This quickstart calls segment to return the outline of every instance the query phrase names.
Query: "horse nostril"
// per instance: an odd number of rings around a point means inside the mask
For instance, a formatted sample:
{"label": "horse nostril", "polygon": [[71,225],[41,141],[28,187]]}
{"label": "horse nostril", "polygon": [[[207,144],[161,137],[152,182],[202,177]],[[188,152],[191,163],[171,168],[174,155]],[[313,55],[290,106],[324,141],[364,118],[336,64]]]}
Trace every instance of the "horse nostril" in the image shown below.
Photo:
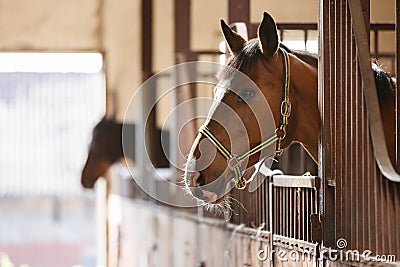
{"label": "horse nostril", "polygon": [[205,179],[200,172],[197,172],[195,175],[195,176],[193,180],[193,186],[204,186],[206,184],[206,180]]}
{"label": "horse nostril", "polygon": [[203,199],[204,195],[203,196],[203,191],[199,188],[195,187],[192,191],[194,196],[197,198],[202,199]]}

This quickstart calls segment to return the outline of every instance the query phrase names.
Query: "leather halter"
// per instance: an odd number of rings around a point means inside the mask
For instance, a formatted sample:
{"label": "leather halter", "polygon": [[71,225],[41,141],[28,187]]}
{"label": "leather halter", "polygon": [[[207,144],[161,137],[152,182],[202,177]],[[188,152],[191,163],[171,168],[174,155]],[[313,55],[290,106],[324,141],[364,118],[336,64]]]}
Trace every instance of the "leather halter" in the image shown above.
{"label": "leather halter", "polygon": [[243,176],[241,165],[244,160],[270,146],[277,141],[275,153],[275,156],[279,157],[283,154],[283,150],[280,144],[286,135],[286,130],[291,112],[291,103],[289,99],[290,73],[290,63],[288,54],[283,48],[278,48],[282,58],[283,71],[282,84],[282,100],[280,110],[280,121],[278,127],[272,135],[258,145],[252,148],[248,151],[240,155],[233,154],[227,149],[224,146],[211,132],[205,125],[202,125],[199,130],[200,133],[210,140],[222,156],[226,157],[228,167],[235,173],[235,184],[237,189],[244,189],[251,180],[246,180]]}
{"label": "leather halter", "polygon": [[282,84],[282,100],[280,110],[280,120],[279,125],[275,132],[278,137],[276,149],[275,154],[276,157],[282,156],[283,150],[281,144],[282,140],[285,138],[287,129],[288,121],[289,116],[290,118],[291,112],[291,104],[289,96],[290,82],[290,62],[288,54],[283,48],[279,48],[280,53],[281,53],[283,69]]}

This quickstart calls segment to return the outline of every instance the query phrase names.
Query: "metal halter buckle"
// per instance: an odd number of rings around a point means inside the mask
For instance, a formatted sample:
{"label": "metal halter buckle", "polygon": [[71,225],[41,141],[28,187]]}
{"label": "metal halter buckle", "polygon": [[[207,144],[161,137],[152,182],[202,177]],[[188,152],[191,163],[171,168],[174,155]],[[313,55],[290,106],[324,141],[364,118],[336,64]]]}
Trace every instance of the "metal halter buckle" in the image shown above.
{"label": "metal halter buckle", "polygon": [[280,145],[280,142],[278,146],[278,147],[275,152],[275,156],[277,157],[281,157],[283,154],[283,150]]}
{"label": "metal halter buckle", "polygon": [[230,169],[233,170],[238,167],[240,167],[241,162],[238,158],[237,155],[233,155],[230,159],[227,160],[227,164]]}
{"label": "metal halter buckle", "polygon": [[282,140],[283,139],[286,137],[286,127],[280,127],[276,129],[275,132],[278,138]]}
{"label": "metal halter buckle", "polygon": [[246,188],[247,181],[242,177],[240,177],[236,183],[236,188],[240,190],[242,190]]}

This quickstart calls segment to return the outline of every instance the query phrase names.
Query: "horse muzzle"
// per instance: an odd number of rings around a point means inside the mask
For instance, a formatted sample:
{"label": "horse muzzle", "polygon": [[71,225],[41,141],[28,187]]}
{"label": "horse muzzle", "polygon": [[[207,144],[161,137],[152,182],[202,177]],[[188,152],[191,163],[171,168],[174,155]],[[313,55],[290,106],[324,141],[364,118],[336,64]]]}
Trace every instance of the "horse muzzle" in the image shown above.
{"label": "horse muzzle", "polygon": [[226,182],[226,178],[222,177],[208,184],[207,185],[205,177],[200,172],[193,173],[192,182],[190,190],[194,197],[199,199],[208,203],[217,203],[219,199],[223,198],[225,194]]}

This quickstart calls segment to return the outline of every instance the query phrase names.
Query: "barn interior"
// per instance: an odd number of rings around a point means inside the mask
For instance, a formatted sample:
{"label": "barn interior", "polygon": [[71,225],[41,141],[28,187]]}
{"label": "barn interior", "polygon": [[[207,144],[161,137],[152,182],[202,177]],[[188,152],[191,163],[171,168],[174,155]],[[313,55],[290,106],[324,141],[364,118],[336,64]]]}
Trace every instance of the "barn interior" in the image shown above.
{"label": "barn interior", "polygon": [[[0,0],[0,250],[0,267],[19,266],[43,267],[66,266],[238,266],[246,262],[257,263],[257,238],[267,238],[258,232],[263,220],[239,205],[230,215],[213,214],[196,207],[196,203],[186,198],[181,185],[165,189],[160,181],[164,179],[175,185],[179,183],[185,161],[198,129],[208,111],[210,102],[204,100],[175,112],[176,106],[194,98],[212,100],[214,84],[201,83],[195,86],[179,83],[182,73],[170,68],[186,62],[211,62],[224,65],[226,58],[226,46],[220,27],[221,18],[252,39],[265,11],[272,15],[277,23],[281,40],[288,48],[318,53],[320,46],[319,32],[322,1],[314,0],[119,0],[57,0]],[[127,131],[134,124],[136,148],[133,153],[108,164],[106,169],[96,176],[91,189],[83,188],[80,177],[92,145],[93,129],[102,118],[124,126]],[[377,59],[382,68],[396,75],[396,0],[370,0],[370,49],[372,57]],[[319,175],[318,167],[298,144],[294,144],[278,166],[285,174],[300,175],[309,172],[315,177]],[[210,64],[199,67],[195,72],[201,80],[214,79],[219,66]],[[179,202],[154,200],[153,190],[167,191],[165,198],[177,196]],[[154,183],[147,184],[144,177],[157,176]],[[400,253],[400,244],[397,239],[394,253]],[[131,144],[123,138],[125,153]],[[244,226],[252,230],[235,235]],[[178,85],[179,89],[168,91],[170,84]],[[102,170],[101,162],[93,168]],[[182,200],[188,207],[178,207]],[[399,219],[400,208],[394,208]],[[244,204],[252,206],[255,202]]]}

